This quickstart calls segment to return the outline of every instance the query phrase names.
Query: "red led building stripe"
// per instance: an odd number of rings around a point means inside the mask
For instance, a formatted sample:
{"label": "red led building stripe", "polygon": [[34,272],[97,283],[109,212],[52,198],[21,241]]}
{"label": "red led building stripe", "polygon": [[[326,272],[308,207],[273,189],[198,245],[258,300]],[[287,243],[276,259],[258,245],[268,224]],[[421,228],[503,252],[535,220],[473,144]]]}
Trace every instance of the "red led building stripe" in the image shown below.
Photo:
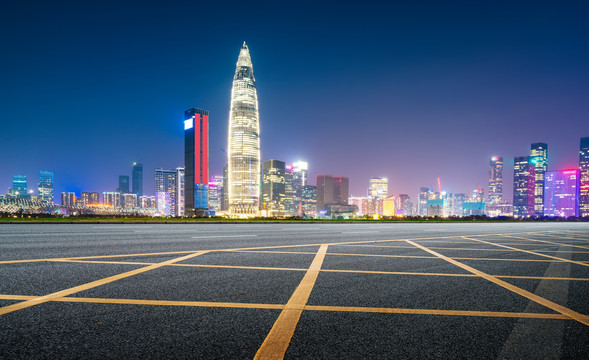
{"label": "red led building stripe", "polygon": [[208,127],[209,123],[208,119],[208,115],[203,115],[202,138],[202,161],[203,165],[202,172],[202,183],[208,185],[209,181],[209,149],[208,140],[209,134]]}
{"label": "red led building stripe", "polygon": [[200,114],[196,113],[194,116],[194,184],[201,184],[201,163],[200,159],[201,155],[201,127]]}

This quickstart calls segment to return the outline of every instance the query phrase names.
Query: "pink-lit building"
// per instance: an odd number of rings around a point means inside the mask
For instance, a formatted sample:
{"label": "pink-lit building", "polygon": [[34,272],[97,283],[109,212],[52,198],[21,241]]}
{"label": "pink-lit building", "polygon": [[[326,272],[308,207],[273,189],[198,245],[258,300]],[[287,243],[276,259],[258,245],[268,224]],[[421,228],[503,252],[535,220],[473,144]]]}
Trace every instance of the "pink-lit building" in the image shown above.
{"label": "pink-lit building", "polygon": [[579,216],[579,200],[580,178],[580,171],[576,169],[569,170],[553,171],[546,172],[544,194],[544,216],[559,217]]}

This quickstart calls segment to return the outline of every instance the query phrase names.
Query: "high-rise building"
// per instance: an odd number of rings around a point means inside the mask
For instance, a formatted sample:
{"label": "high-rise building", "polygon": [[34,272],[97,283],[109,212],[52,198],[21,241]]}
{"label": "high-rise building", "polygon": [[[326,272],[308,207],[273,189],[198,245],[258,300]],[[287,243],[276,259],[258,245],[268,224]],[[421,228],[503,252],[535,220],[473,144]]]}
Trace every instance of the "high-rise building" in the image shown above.
{"label": "high-rise building", "polygon": [[302,189],[302,210],[303,216],[312,217],[316,216],[317,208],[316,202],[317,194],[317,186],[309,185],[305,185]]}
{"label": "high-rise building", "polygon": [[241,48],[236,67],[233,83],[231,98],[231,106],[229,124],[228,153],[228,198],[229,214],[233,216],[242,217],[256,216],[259,212],[260,202],[260,179],[261,175],[260,158],[260,132],[256,86],[251,58],[248,47],[244,42]]}
{"label": "high-rise building", "polygon": [[545,173],[544,206],[544,216],[557,217],[564,217],[579,216],[579,206],[580,172],[577,168],[571,170],[553,171],[549,171]]}
{"label": "high-rise building", "polygon": [[420,189],[418,201],[418,215],[421,216],[427,216],[427,200],[430,199],[431,190],[430,189],[425,187],[421,187]]}
{"label": "high-rise building", "polygon": [[151,196],[144,195],[139,198],[140,203],[140,207],[145,208],[150,208],[157,209],[157,205],[156,198],[155,196]]}
{"label": "high-rise building", "polygon": [[385,216],[395,216],[397,211],[396,210],[396,198],[395,196],[391,196],[382,200],[383,206],[382,215]]}
{"label": "high-rise building", "polygon": [[224,211],[228,211],[229,206],[228,205],[229,198],[228,195],[228,187],[229,189],[228,182],[228,165],[226,164],[223,169],[223,182],[222,195],[221,210]]}
{"label": "high-rise building", "polygon": [[381,177],[372,177],[369,181],[368,193],[368,197],[377,199],[382,200],[388,197],[388,179]]}
{"label": "high-rise building", "polygon": [[158,205],[158,209],[162,210],[161,204],[162,205],[167,208],[165,216],[176,216],[176,210],[178,186],[178,175],[176,170],[172,169],[155,169],[155,173],[154,192],[155,192]]}
{"label": "high-rise building", "polygon": [[185,200],[186,215],[190,216],[203,215],[205,210],[209,208],[209,113],[208,111],[195,108],[192,108],[185,111],[184,115],[185,143],[185,174],[186,178],[185,187]]}
{"label": "high-rise building", "polygon": [[317,175],[317,212],[325,211],[329,205],[348,205],[349,185],[349,181],[347,177],[334,177],[330,175]]}
{"label": "high-rise building", "polygon": [[450,216],[463,216],[464,214],[463,208],[465,203],[467,199],[466,194],[462,193],[456,193],[458,194],[453,194],[452,204],[452,208],[450,210]]}
{"label": "high-rise building", "polygon": [[584,217],[589,217],[589,137],[583,137],[580,141],[579,163],[580,177],[580,184],[579,207],[579,216]]}
{"label": "high-rise building", "polygon": [[280,217],[285,215],[285,163],[277,160],[268,160],[263,163],[263,174],[262,197],[262,211],[266,216],[273,217]]}
{"label": "high-rise building", "polygon": [[302,216],[302,187],[307,185],[307,180],[308,162],[299,161],[285,167],[285,204],[286,214],[290,216]]}
{"label": "high-rise building", "polygon": [[62,192],[61,195],[61,206],[68,207],[72,207],[76,206],[76,197],[74,192]]}
{"label": "high-rise building", "polygon": [[27,194],[27,179],[25,175],[14,175],[12,178],[12,188],[8,190],[10,195],[18,196],[22,196]]}
{"label": "high-rise building", "polygon": [[132,166],[132,191],[135,195],[136,193],[138,200],[143,194],[143,165],[140,163],[134,162]]}
{"label": "high-rise building", "polygon": [[209,182],[209,210],[217,212],[222,211],[223,183],[223,176],[216,175],[211,178]]}
{"label": "high-rise building", "polygon": [[405,216],[411,216],[413,215],[412,210],[412,205],[411,200],[409,195],[405,194],[399,194],[396,198],[396,215]]}
{"label": "high-rise building", "polygon": [[513,217],[527,217],[535,215],[535,186],[536,182],[535,171],[536,168],[530,156],[514,157],[514,175],[513,198]]}
{"label": "high-rise building", "polygon": [[77,205],[82,206],[95,205],[100,204],[99,197],[99,193],[97,192],[81,192],[80,196],[77,200]]}
{"label": "high-rise building", "polygon": [[122,193],[120,194],[130,193],[129,184],[129,176],[124,175],[120,175],[119,178],[119,186],[117,190],[117,192]]}
{"label": "high-rise building", "polygon": [[489,175],[488,198],[488,203],[491,205],[496,205],[500,203],[502,199],[503,195],[503,158],[495,156],[490,158],[489,163]]}
{"label": "high-rise building", "polygon": [[47,171],[40,171],[40,176],[39,174],[40,179],[38,187],[39,195],[39,201],[46,202],[52,204],[54,197],[54,192],[53,186],[54,176],[53,172]]}
{"label": "high-rise building", "polygon": [[484,202],[485,197],[484,195],[484,191],[481,187],[474,189],[469,193],[467,199],[468,202]]}
{"label": "high-rise building", "polygon": [[108,205],[112,207],[117,207],[117,208],[121,207],[121,193],[119,192],[103,192],[103,203],[104,205]]}
{"label": "high-rise building", "polygon": [[545,182],[545,173],[547,170],[547,144],[543,143],[533,143],[531,146],[530,157],[530,161],[534,168],[535,177],[534,190],[534,213],[538,216],[543,216],[544,212],[544,196],[543,194]]}
{"label": "high-rise building", "polygon": [[[185,216],[185,197],[186,199],[185,190],[185,167],[178,167],[176,169],[177,177],[176,175],[177,182],[176,189],[177,187],[176,202],[176,216]],[[208,191],[207,193],[207,203],[208,201]]]}

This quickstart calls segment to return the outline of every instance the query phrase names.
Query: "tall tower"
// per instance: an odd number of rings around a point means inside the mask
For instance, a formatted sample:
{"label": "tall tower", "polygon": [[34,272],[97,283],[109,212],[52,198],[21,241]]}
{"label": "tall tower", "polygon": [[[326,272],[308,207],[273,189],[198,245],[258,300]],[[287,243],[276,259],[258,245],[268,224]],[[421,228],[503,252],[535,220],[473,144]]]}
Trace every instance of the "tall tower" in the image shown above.
{"label": "tall tower", "polygon": [[535,186],[536,180],[535,171],[536,167],[532,162],[532,158],[528,156],[514,157],[514,174],[513,197],[513,217],[528,217],[535,214]]}
{"label": "tall tower", "polygon": [[497,205],[502,199],[503,193],[502,189],[503,185],[503,158],[495,156],[490,158],[489,165],[489,176],[488,197],[490,205]]}
{"label": "tall tower", "polygon": [[579,164],[580,176],[580,184],[579,207],[579,216],[584,217],[589,217],[589,137],[585,137],[580,140]]}
{"label": "tall tower", "polygon": [[260,165],[260,148],[258,104],[255,80],[252,63],[248,47],[244,41],[241,48],[236,66],[231,96],[231,104],[229,124],[228,145],[228,203],[230,215],[240,217],[257,216],[259,212],[261,170]]}
{"label": "tall tower", "polygon": [[267,216],[271,217],[276,216],[284,216],[285,214],[285,174],[285,163],[278,160],[267,160],[263,164],[262,206]]}
{"label": "tall tower", "polygon": [[54,176],[53,172],[47,171],[40,171],[40,179],[38,188],[40,200],[49,203],[53,203],[54,196],[54,192],[53,187]]}
{"label": "tall tower", "polygon": [[535,176],[534,199],[534,212],[536,216],[544,216],[544,197],[545,173],[547,170],[547,144],[543,143],[533,143],[531,146],[530,157],[530,161],[534,167]]}
{"label": "tall tower", "polygon": [[132,192],[136,194],[138,199],[143,195],[143,165],[140,163],[134,162],[132,165]]}
{"label": "tall tower", "polygon": [[185,185],[184,201],[187,216],[203,215],[208,208],[209,160],[209,111],[192,108],[185,111]]}

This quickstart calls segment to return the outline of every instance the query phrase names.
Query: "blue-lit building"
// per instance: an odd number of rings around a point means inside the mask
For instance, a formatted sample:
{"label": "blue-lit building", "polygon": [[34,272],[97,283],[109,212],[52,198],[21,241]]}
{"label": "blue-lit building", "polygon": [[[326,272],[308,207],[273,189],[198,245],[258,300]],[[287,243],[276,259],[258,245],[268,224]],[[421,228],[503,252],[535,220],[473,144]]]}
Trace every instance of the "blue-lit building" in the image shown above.
{"label": "blue-lit building", "polygon": [[14,175],[12,178],[12,187],[13,188],[9,189],[9,194],[13,196],[18,196],[22,197],[27,195],[27,179],[25,175]]}
{"label": "blue-lit building", "polygon": [[46,202],[52,204],[54,197],[54,191],[53,186],[54,176],[53,172],[47,171],[40,171],[40,179],[38,187],[39,197],[39,201]]}
{"label": "blue-lit building", "polygon": [[514,157],[514,174],[513,197],[513,217],[527,217],[535,215],[535,187],[536,183],[535,170],[535,164],[533,164],[530,156]]}
{"label": "blue-lit building", "polygon": [[545,175],[544,204],[544,215],[552,217],[561,217],[565,218],[573,216],[579,216],[579,201],[580,179],[580,171],[577,169],[554,171],[548,171]]}

